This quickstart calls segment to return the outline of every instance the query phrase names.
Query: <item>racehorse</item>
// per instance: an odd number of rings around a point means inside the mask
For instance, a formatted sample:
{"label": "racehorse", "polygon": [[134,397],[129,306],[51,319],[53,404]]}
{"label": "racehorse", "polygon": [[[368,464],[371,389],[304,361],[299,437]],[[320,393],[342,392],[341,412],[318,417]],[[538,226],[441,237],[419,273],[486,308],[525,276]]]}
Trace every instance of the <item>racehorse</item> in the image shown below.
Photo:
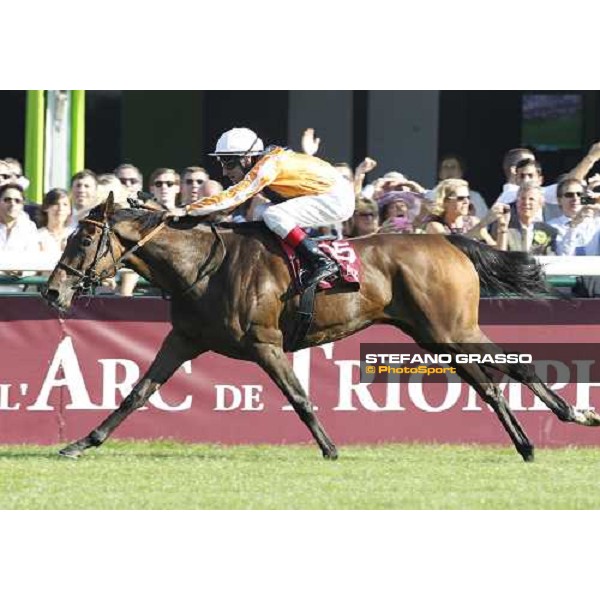
{"label": "racehorse", "polygon": [[[280,243],[262,224],[244,224],[227,229],[205,223],[199,217],[166,218],[166,212],[137,208],[115,209],[112,195],[78,224],[43,293],[49,305],[66,312],[75,296],[85,292],[126,264],[171,296],[171,328],[151,366],[117,409],[86,436],[60,450],[63,456],[78,457],[88,448],[101,445],[129,414],[143,406],[151,395],[174,374],[181,364],[210,350],[232,358],[252,361],[258,364],[278,386],[315,439],[325,458],[337,459],[337,449],[322,426],[284,351],[293,335],[298,297],[290,292],[292,281]],[[479,344],[493,344],[478,327],[480,283],[491,292],[534,296],[547,290],[541,267],[525,253],[503,252],[460,236],[393,234],[368,235],[351,241],[361,260],[363,273],[360,290],[334,289],[317,292],[312,325],[299,347],[308,347],[344,338],[377,323],[397,326],[424,348],[441,345],[448,354],[471,353]],[[529,387],[561,421],[591,426],[600,425],[600,416],[592,410],[577,410],[541,381],[531,364],[454,364],[457,372],[494,411],[525,462],[534,460],[533,446],[491,376],[492,367]]]}

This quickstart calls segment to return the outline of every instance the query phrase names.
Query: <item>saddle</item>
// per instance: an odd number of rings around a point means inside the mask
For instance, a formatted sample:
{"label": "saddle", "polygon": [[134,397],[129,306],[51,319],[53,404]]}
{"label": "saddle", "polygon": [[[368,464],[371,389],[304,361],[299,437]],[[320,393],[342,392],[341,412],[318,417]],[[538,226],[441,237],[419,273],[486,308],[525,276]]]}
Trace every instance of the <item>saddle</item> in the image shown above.
{"label": "saddle", "polygon": [[[340,266],[338,276],[322,280],[317,286],[319,290],[330,289],[338,283],[346,284],[351,288],[359,290],[361,266],[360,259],[349,240],[321,240],[318,244],[319,248]],[[288,260],[288,267],[297,292],[300,293],[304,290],[303,279],[308,270],[299,257],[295,250],[282,239],[277,237]]]}

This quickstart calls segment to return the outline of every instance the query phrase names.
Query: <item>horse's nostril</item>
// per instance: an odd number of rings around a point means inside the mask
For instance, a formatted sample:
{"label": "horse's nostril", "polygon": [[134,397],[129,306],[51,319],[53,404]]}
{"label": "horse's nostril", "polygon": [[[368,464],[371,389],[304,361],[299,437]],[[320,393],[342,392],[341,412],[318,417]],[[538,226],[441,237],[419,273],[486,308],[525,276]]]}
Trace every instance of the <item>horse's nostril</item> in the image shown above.
{"label": "horse's nostril", "polygon": [[56,290],[45,287],[41,292],[42,296],[45,298],[48,303],[53,304],[58,300],[59,292]]}

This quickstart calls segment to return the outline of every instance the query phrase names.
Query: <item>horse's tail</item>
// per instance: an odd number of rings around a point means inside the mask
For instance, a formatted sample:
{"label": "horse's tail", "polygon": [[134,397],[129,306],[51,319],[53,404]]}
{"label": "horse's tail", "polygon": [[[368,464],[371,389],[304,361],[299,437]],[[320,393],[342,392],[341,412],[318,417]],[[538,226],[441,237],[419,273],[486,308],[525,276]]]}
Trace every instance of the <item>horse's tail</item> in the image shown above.
{"label": "horse's tail", "polygon": [[547,284],[542,266],[527,252],[501,251],[480,242],[458,235],[447,235],[448,241],[467,256],[474,265],[480,279],[481,287],[489,293],[506,296],[515,294],[530,297],[541,295],[554,295],[554,291]]}

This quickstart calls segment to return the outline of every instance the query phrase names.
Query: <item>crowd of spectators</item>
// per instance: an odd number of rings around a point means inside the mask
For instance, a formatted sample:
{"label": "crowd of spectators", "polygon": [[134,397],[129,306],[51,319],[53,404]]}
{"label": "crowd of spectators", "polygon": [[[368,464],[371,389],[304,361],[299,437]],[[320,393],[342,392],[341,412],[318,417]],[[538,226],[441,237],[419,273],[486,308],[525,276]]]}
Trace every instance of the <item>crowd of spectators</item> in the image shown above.
{"label": "crowd of spectators", "polygon": [[[503,250],[525,251],[537,255],[600,255],[600,174],[591,175],[592,168],[600,159],[600,141],[591,146],[588,152],[572,170],[561,175],[556,182],[545,183],[541,164],[529,148],[515,148],[507,151],[501,165],[507,180],[495,198],[484,199],[481,194],[472,189],[466,176],[464,161],[456,153],[442,156],[439,163],[437,184],[430,189],[397,171],[389,172],[367,184],[364,177],[378,165],[373,158],[366,158],[354,171],[346,164],[335,165],[343,175],[354,182],[356,197],[356,211],[348,222],[332,227],[329,233],[338,237],[354,237],[376,233],[462,234]],[[311,154],[318,153],[319,143],[312,130],[307,130],[302,138],[303,150]]]}
{"label": "crowd of spectators", "polygon": [[[573,169],[560,175],[555,182],[545,182],[542,167],[531,148],[513,148],[505,152],[501,165],[506,181],[495,197],[484,198],[470,186],[464,161],[456,154],[443,155],[438,163],[437,184],[430,188],[394,170],[366,184],[366,175],[377,167],[376,160],[366,157],[353,172],[348,164],[335,165],[345,177],[353,181],[356,197],[355,213],[348,222],[334,225],[327,231],[319,227],[318,235],[349,238],[377,233],[448,234],[458,233],[505,251],[524,251],[533,255],[600,256],[600,174],[592,174],[592,170],[600,158],[600,142],[596,142]],[[600,296],[600,277],[578,277],[571,291],[576,296]],[[320,143],[310,128],[302,137],[303,152],[317,154]]]}
{"label": "crowd of spectators", "polygon": [[[542,166],[529,148],[515,148],[507,151],[499,167],[504,171],[505,183],[495,198],[484,198],[471,187],[463,159],[454,153],[440,157],[436,184],[432,186],[420,183],[397,171],[392,171],[367,182],[367,176],[377,168],[377,161],[367,156],[354,170],[348,163],[335,163],[335,168],[354,184],[356,207],[353,216],[345,223],[334,223],[308,231],[311,236],[321,238],[350,238],[378,233],[443,234],[459,233],[504,250],[519,250],[538,255],[600,255],[600,175],[591,175],[592,168],[600,158],[600,142],[597,142],[572,170],[550,183],[544,181]],[[42,252],[52,256],[57,261],[78,221],[112,192],[118,205],[127,207],[127,200],[146,190],[167,208],[174,208],[220,192],[229,183],[212,180],[204,166],[192,165],[180,171],[166,167],[157,168],[148,176],[146,189],[141,169],[127,162],[116,167],[112,173],[98,174],[87,168],[73,175],[69,189],[54,188],[47,191],[39,204],[27,200],[28,183],[18,159],[6,158],[0,161],[0,250],[23,253]],[[220,219],[238,222],[259,220],[270,200],[259,194],[229,215],[219,215]],[[302,151],[315,156],[321,144],[313,129],[306,129],[301,140]]]}
{"label": "crowd of spectators", "polygon": [[[0,159],[0,252],[7,253],[17,256],[43,254],[48,264],[55,264],[59,259],[66,245],[68,237],[77,226],[79,220],[86,216],[92,208],[106,200],[111,191],[114,195],[117,206],[128,207],[127,198],[137,198],[137,192],[144,192],[144,180],[141,170],[134,165],[126,163],[117,166],[113,172],[98,174],[89,169],[83,169],[72,176],[69,189],[53,188],[46,192],[40,202],[33,202],[27,198],[28,180],[24,177],[20,162],[13,158]],[[223,189],[221,183],[210,179],[206,170],[199,166],[189,166],[180,174],[173,168],[159,168],[152,172],[148,180],[150,193],[168,209],[217,192]],[[132,292],[136,280],[128,276],[125,284],[118,288],[115,280],[106,280],[105,285],[107,290],[116,290],[128,295]],[[14,270],[1,272],[4,276],[19,277],[36,274],[35,271]],[[5,285],[0,288],[0,292],[16,292],[25,289],[22,285]]]}

